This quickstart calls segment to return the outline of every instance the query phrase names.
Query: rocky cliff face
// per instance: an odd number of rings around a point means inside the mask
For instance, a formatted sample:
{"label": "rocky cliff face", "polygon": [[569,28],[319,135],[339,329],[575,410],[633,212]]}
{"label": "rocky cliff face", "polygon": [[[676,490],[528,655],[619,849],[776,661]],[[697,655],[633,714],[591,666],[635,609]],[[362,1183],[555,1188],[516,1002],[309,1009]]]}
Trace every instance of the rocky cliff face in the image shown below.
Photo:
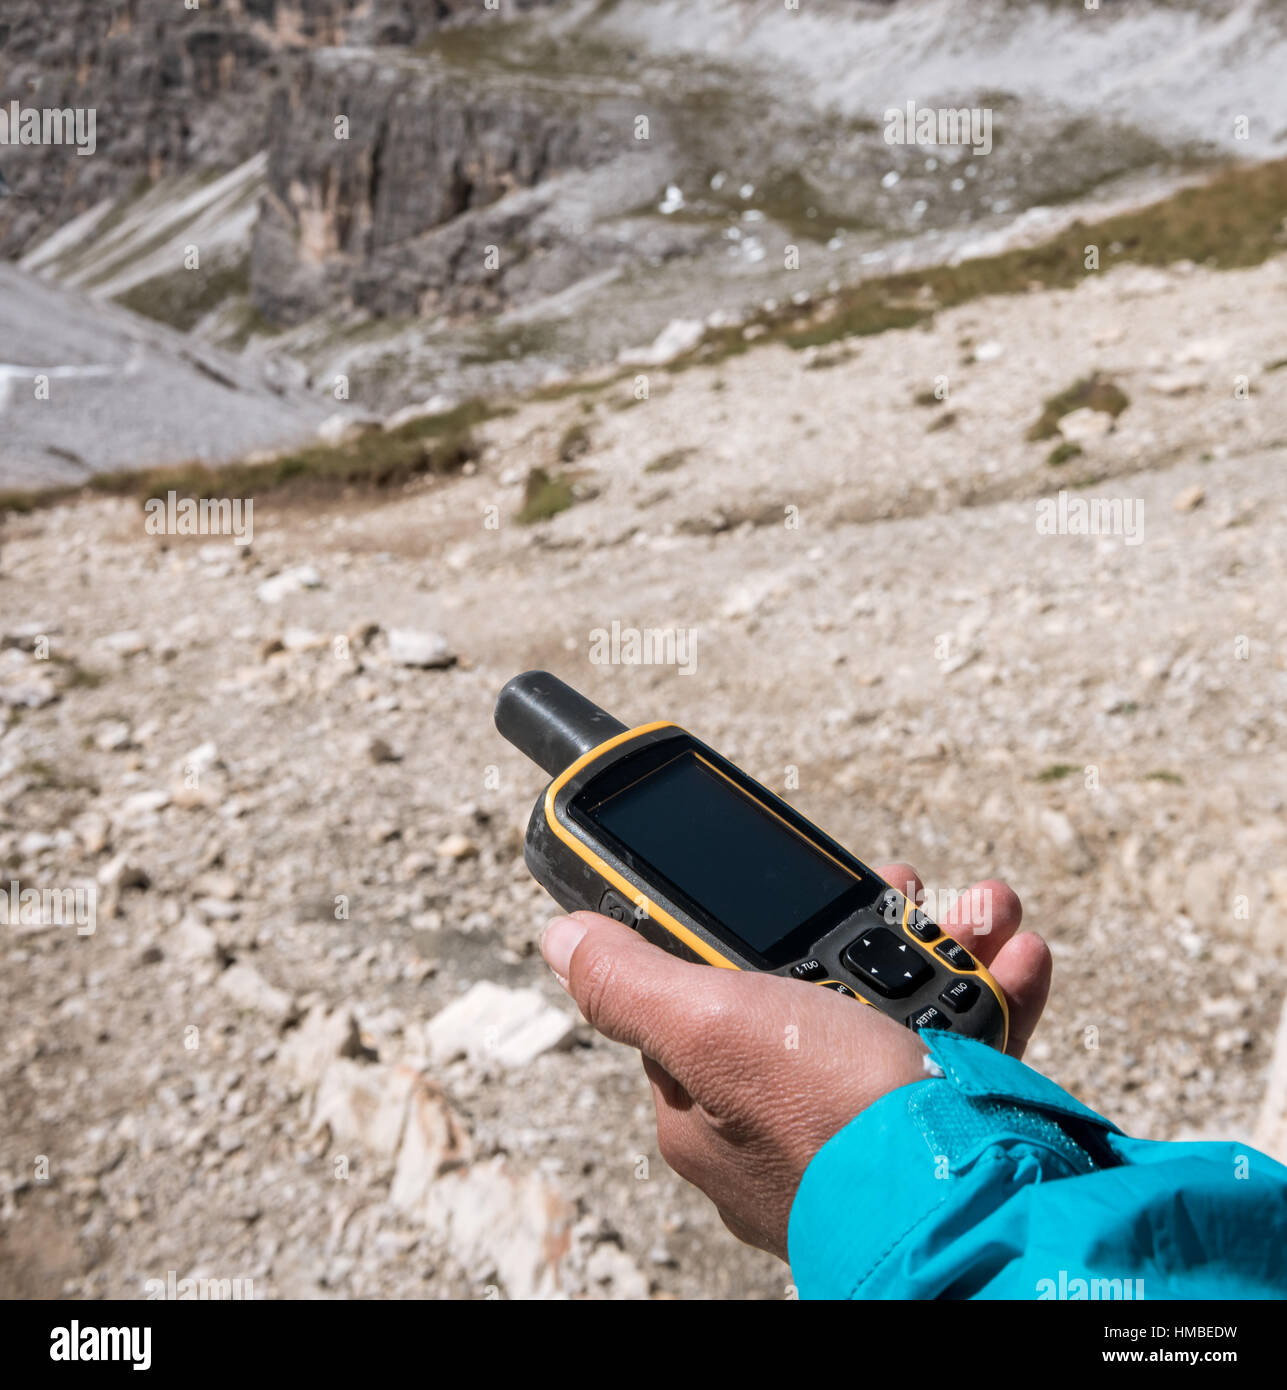
{"label": "rocky cliff face", "polygon": [[0,99],[44,107],[80,107],[96,109],[98,150],[94,158],[79,158],[66,148],[24,147],[3,151],[3,169],[17,197],[0,227],[0,255],[14,255],[33,239],[107,197],[116,197],[142,182],[195,168],[227,167],[249,157],[264,146],[268,114],[279,79],[297,57],[317,47],[335,45],[416,45],[445,25],[471,22],[483,11],[471,0],[206,0],[194,11],[172,0],[6,0],[0,20]]}
{"label": "rocky cliff face", "polygon": [[[341,298],[381,315],[422,314],[441,308],[480,313],[499,309],[518,281],[533,276],[533,260],[552,247],[537,225],[545,198],[506,200],[506,195],[535,188],[572,169],[585,169],[621,155],[628,139],[630,112],[623,100],[574,102],[556,88],[480,81],[459,70],[353,58],[330,50],[299,63],[273,99],[267,193],[256,229],[251,264],[255,304],[271,320],[288,323],[312,316]],[[586,270],[583,258],[559,271],[547,266],[542,283],[551,290]]]}
{"label": "rocky cliff face", "polygon": [[[98,155],[86,160],[63,148],[0,150],[0,163],[17,196],[0,201],[0,256],[27,248],[26,268],[230,348],[264,356],[288,378],[327,391],[340,374],[366,409],[396,410],[409,401],[510,390],[645,348],[673,323],[736,318],[767,302],[804,301],[870,275],[1033,240],[1069,211],[1157,196],[1212,155],[1265,158],[1276,152],[1287,21],[1275,0],[1129,0],[1094,15],[1068,0],[1025,5],[989,0],[971,8],[968,26],[954,0],[815,0],[795,11],[750,0],[712,7],[667,0],[504,0],[496,11],[475,0],[206,0],[193,12],[174,0],[3,0],[0,100],[98,109]],[[886,140],[885,110],[908,105],[985,110],[989,145]],[[45,235],[98,204],[100,211],[50,242]],[[1235,134],[1229,92],[1249,125],[1246,140]],[[184,264],[188,242],[201,248],[200,277]],[[1185,62],[1157,65],[1183,35]]]}

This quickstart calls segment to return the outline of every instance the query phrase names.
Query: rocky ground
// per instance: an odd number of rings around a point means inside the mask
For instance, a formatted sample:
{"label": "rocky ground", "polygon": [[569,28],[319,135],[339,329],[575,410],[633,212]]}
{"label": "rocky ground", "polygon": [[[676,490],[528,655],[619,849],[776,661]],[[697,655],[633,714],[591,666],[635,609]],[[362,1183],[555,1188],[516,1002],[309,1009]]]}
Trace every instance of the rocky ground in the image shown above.
{"label": "rocky ground", "polygon": [[[931,326],[797,353],[767,345],[712,367],[620,379],[520,407],[485,424],[478,463],[396,497],[256,508],[253,543],[147,535],[137,501],[92,500],[8,521],[0,566],[0,882],[97,888],[97,928],[4,927],[0,1293],[139,1296],[150,1278],[253,1279],[254,1296],[786,1296],[788,1271],[740,1245],[656,1154],[648,1091],[635,1056],[587,1034],[534,950],[550,905],[522,868],[520,831],[542,778],[492,731],[491,702],[505,678],[537,664],[557,671],[629,722],[669,715],[709,739],[871,861],[907,858],[937,891],[996,873],[1013,883],[1056,955],[1055,994],[1029,1060],[1133,1132],[1155,1137],[1253,1134],[1282,994],[1284,868],[1284,341],[1287,259],[1242,272],[1121,269],[1068,290],[981,301],[939,315]],[[613,623],[689,631],[697,669],[593,665],[590,634]],[[571,469],[576,505],[531,526],[516,521],[530,468]],[[1128,502],[1116,535],[1048,534],[1042,504],[1062,491],[1074,523],[1079,503]],[[1046,440],[1026,438],[1047,400],[1094,373],[1117,388],[1062,416]]]}

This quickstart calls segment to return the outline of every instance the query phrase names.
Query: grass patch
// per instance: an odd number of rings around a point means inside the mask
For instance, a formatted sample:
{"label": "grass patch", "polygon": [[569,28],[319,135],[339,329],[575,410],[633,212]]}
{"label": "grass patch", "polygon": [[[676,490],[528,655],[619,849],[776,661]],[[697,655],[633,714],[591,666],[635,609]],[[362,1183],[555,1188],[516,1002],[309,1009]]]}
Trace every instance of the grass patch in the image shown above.
{"label": "grass patch", "polygon": [[933,389],[926,389],[916,393],[913,399],[915,405],[928,408],[933,408],[945,404],[945,399],[940,397]]}
{"label": "grass patch", "polygon": [[65,773],[57,767],[41,759],[28,759],[19,765],[18,771],[34,780],[32,790],[84,791],[97,795],[100,789],[96,783],[72,774]]}
{"label": "grass patch", "polygon": [[[871,335],[924,323],[940,310],[990,295],[1023,293],[1035,288],[1071,288],[1087,277],[1127,263],[1161,266],[1187,259],[1218,270],[1250,267],[1287,250],[1287,158],[1253,165],[1233,166],[1201,185],[1182,190],[1157,203],[1093,223],[1077,221],[1049,241],[995,255],[863,281],[826,298],[806,312],[788,303],[751,321],[763,330],[752,341],[782,343],[795,348],[825,345],[847,337]],[[715,330],[672,369],[739,354],[752,346],[740,327]],[[1099,246],[1101,271],[1086,270],[1086,246]]]}
{"label": "grass patch", "polygon": [[687,463],[694,455],[696,451],[690,448],[679,448],[665,453],[655,458],[645,465],[644,472],[650,474],[668,473],[675,470]]}
{"label": "grass patch", "polygon": [[958,417],[954,411],[946,411],[933,420],[927,428],[926,433],[937,432],[952,427],[956,422]]}
{"label": "grass patch", "polygon": [[78,689],[96,689],[103,684],[105,677],[99,672],[82,666],[70,659],[55,657],[54,660],[59,661],[65,673],[62,682],[62,687],[69,690]]}
{"label": "grass patch", "polygon": [[1177,785],[1183,785],[1184,779],[1180,774],[1167,770],[1155,770],[1147,773],[1144,780],[1160,782]]}
{"label": "grass patch", "polygon": [[1065,440],[1058,444],[1047,453],[1046,464],[1053,466],[1059,466],[1074,458],[1082,456],[1084,452],[1082,446],[1074,441]]}
{"label": "grass patch", "polygon": [[230,298],[248,296],[250,289],[249,260],[244,258],[236,263],[217,266],[209,270],[181,270],[154,277],[129,288],[116,297],[116,302],[141,315],[185,331],[190,331],[209,313]]}
{"label": "grass patch", "polygon": [[1045,401],[1041,415],[1027,433],[1027,438],[1033,442],[1058,436],[1058,421],[1076,409],[1087,408],[1108,414],[1114,419],[1126,409],[1130,400],[1118,386],[1096,371]]}
{"label": "grass patch", "polygon": [[479,453],[471,427],[509,411],[474,398],[448,411],[411,420],[393,431],[372,428],[340,444],[315,443],[262,461],[213,466],[194,464],[154,469],[100,474],[81,484],[34,492],[0,494],[0,517],[7,512],[20,514],[80,495],[95,494],[146,499],[174,492],[180,497],[204,498],[280,496],[326,498],[356,488],[381,490],[399,486],[418,478],[454,476]]}
{"label": "grass patch", "polygon": [[1110,716],[1131,715],[1138,712],[1139,706],[1137,702],[1128,700],[1126,701],[1119,701],[1109,708],[1107,712]]}
{"label": "grass patch", "polygon": [[573,506],[577,500],[571,479],[563,474],[550,474],[538,467],[530,470],[526,481],[524,501],[516,517],[520,524],[529,525],[549,519]]}
{"label": "grass patch", "polygon": [[1048,783],[1062,780],[1080,771],[1075,765],[1061,763],[1048,766],[1037,775],[1036,780],[1040,783]]}

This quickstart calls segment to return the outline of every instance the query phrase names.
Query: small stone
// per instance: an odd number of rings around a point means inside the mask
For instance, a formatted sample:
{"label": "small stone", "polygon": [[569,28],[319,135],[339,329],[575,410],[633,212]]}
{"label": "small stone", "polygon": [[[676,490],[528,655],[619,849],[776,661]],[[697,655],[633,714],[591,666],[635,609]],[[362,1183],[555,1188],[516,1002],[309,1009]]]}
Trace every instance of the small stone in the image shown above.
{"label": "small stone", "polygon": [[126,630],[111,634],[101,640],[101,644],[106,650],[122,658],[126,658],[146,652],[150,645],[148,638],[139,630]]}
{"label": "small stone", "polygon": [[622,1248],[615,1243],[605,1242],[594,1247],[586,1262],[586,1278],[592,1288],[596,1287],[617,1300],[643,1300],[649,1296],[649,1281]]}
{"label": "small stone", "polygon": [[302,652],[316,650],[326,647],[331,639],[326,635],[307,628],[293,627],[286,629],[281,638],[281,647],[288,652]]}
{"label": "small stone", "polygon": [[125,852],[121,852],[100,868],[98,875],[98,881],[101,886],[118,890],[133,888],[145,889],[150,886],[151,880],[147,872],[128,858]]}
{"label": "small stone", "polygon": [[165,935],[165,946],[176,959],[187,961],[216,960],[221,954],[217,938],[211,929],[190,915],[185,917]]}
{"label": "small stone", "polygon": [[365,747],[366,756],[374,764],[395,763],[401,760],[401,754],[395,751],[386,740],[378,736],[371,736],[368,740]]}
{"label": "small stone", "polygon": [[451,650],[445,638],[438,634],[409,629],[391,629],[388,634],[388,658],[393,664],[422,669],[445,669],[455,664],[458,658]]}
{"label": "small stone", "polygon": [[61,633],[61,628],[57,624],[47,623],[38,620],[19,624],[9,628],[0,635],[0,649],[13,647],[19,650],[30,652],[34,651],[37,643],[42,638],[48,638]]}
{"label": "small stone", "polygon": [[208,921],[235,921],[241,916],[242,909],[237,903],[214,897],[204,897],[194,900],[193,907],[199,915]]}
{"label": "small stone", "polygon": [[1192,512],[1205,502],[1205,489],[1200,485],[1195,484],[1179,493],[1173,501],[1173,509],[1179,513]]}
{"label": "small stone", "polygon": [[1083,407],[1065,414],[1058,422],[1058,431],[1065,440],[1084,445],[1101,439],[1112,431],[1114,422],[1111,414],[1088,407]]}
{"label": "small stone", "polygon": [[44,675],[18,677],[0,685],[0,704],[18,708],[41,708],[59,699],[59,692],[52,679]]}
{"label": "small stone", "polygon": [[440,857],[458,861],[476,857],[478,853],[478,848],[469,838],[457,832],[447,835],[436,847],[436,852]]}
{"label": "small stone", "polygon": [[476,1067],[495,1064],[503,1068],[525,1066],[543,1053],[566,1046],[574,1034],[575,1019],[566,1012],[552,1006],[534,989],[510,989],[481,980],[432,1018],[423,1028],[430,1059],[442,1064],[463,1056]]}
{"label": "small stone", "polygon": [[94,744],[101,752],[124,751],[132,746],[131,729],[130,725],[122,721],[106,721],[98,726],[93,737]]}
{"label": "small stone", "polygon": [[182,775],[194,774],[198,777],[221,766],[216,743],[208,740],[189,751],[178,763],[177,768]]}
{"label": "small stone", "polygon": [[364,1051],[356,1019],[348,1009],[338,1008],[333,1011],[317,1006],[309,1010],[297,1028],[291,1031],[281,1049],[280,1060],[294,1078],[309,1089],[318,1086],[331,1063],[339,1059],[355,1060],[363,1056]]}
{"label": "small stone", "polygon": [[71,827],[86,852],[90,854],[100,853],[108,846],[110,834],[110,823],[105,815],[98,811],[91,810],[83,813],[71,822]]}
{"label": "small stone", "polygon": [[291,995],[267,982],[254,967],[240,962],[229,966],[218,978],[219,989],[236,1004],[247,1011],[259,1013],[281,1024],[292,1021],[297,1011]]}
{"label": "small stone", "polygon": [[302,565],[286,569],[257,585],[256,594],[260,601],[269,604],[279,603],[288,595],[301,590],[320,587],[322,583],[322,577],[312,565]]}
{"label": "small stone", "polygon": [[240,894],[238,882],[231,874],[219,871],[209,871],[197,876],[188,887],[194,897],[205,897],[229,902],[235,900]]}
{"label": "small stone", "polygon": [[135,793],[125,799],[120,808],[121,818],[132,821],[147,819],[169,806],[171,799],[170,793],[158,790]]}

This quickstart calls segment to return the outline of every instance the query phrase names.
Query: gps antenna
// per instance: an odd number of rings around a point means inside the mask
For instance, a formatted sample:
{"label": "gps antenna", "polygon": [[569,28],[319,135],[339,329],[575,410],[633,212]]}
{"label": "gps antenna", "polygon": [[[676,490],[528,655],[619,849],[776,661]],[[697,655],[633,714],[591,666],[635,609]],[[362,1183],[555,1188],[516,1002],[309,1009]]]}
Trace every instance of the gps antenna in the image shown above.
{"label": "gps antenna", "polygon": [[618,734],[628,731],[626,726],[552,674],[535,669],[513,677],[502,689],[495,704],[494,721],[500,734],[553,777],[586,752]]}

